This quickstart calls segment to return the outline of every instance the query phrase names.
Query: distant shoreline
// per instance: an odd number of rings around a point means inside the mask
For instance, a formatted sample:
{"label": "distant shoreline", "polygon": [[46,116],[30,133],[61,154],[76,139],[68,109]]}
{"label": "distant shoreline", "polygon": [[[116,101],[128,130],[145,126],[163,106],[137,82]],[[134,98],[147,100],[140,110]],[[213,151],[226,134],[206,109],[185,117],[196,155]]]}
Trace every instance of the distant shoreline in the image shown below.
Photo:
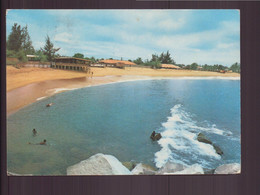
{"label": "distant shoreline", "polygon": [[66,71],[47,68],[25,68],[17,69],[13,67],[7,66],[7,116],[16,112],[20,109],[30,104],[58,93],[69,90],[86,87],[119,82],[138,80],[157,79],[168,79],[184,77],[184,78],[197,77],[224,77],[230,79],[226,77],[231,77],[235,79],[239,78],[241,74],[233,73],[222,73],[201,71],[179,70],[156,70],[145,68],[128,68],[124,69],[108,68],[90,68],[94,75],[92,79],[88,74],[82,72]]}

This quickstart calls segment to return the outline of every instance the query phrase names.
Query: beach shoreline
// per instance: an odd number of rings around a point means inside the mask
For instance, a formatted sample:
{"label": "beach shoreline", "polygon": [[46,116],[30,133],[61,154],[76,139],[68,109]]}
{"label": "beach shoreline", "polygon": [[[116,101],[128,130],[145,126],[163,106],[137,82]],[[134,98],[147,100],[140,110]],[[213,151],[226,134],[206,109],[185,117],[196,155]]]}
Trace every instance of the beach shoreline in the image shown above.
{"label": "beach shoreline", "polygon": [[221,74],[223,73],[201,71],[179,70],[156,70],[145,68],[126,67],[126,69],[106,68],[90,68],[94,75],[92,79],[88,74],[81,72],[69,71],[46,68],[25,68],[17,69],[13,67],[7,66],[7,116],[8,116],[16,112],[20,109],[30,104],[58,93],[66,91],[80,88],[120,82],[140,80],[161,79],[186,78],[198,78],[202,77],[213,78],[228,78],[240,79],[240,74],[234,73],[229,73]]}

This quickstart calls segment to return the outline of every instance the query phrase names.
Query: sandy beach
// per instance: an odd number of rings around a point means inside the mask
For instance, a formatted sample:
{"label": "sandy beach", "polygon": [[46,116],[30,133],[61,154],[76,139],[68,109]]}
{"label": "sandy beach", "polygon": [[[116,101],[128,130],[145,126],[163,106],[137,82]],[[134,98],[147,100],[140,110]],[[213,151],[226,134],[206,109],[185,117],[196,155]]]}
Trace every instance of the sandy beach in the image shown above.
{"label": "sandy beach", "polygon": [[162,69],[156,70],[147,68],[127,67],[125,69],[109,68],[96,68],[92,67],[91,70],[93,73],[93,78],[88,74],[82,72],[70,71],[47,68],[43,68],[27,67],[18,69],[8,65],[6,71],[7,79],[7,115],[11,114],[23,107],[39,100],[60,92],[77,88],[109,83],[124,81],[146,79],[150,77],[156,77],[160,78],[163,77],[167,78],[174,77],[240,77],[240,74],[234,73],[222,73],[202,71],[180,70],[172,70]]}

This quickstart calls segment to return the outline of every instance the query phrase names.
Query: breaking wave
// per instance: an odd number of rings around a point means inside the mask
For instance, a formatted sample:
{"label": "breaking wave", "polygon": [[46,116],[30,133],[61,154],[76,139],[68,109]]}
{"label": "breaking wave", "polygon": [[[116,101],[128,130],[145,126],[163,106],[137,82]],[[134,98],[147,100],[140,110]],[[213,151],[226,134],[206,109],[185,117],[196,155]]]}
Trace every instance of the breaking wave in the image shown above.
{"label": "breaking wave", "polygon": [[182,104],[176,104],[171,110],[171,115],[166,122],[162,123],[161,133],[162,137],[157,143],[161,146],[161,150],[155,153],[155,163],[158,168],[162,167],[167,161],[170,161],[187,165],[198,163],[205,167],[210,167],[211,161],[217,161],[221,159],[220,155],[218,155],[212,145],[200,142],[196,139],[199,132],[204,132],[212,134],[223,135],[231,135],[232,132],[219,129],[214,124],[209,127],[205,127],[199,126],[197,122],[193,120],[190,114],[184,110]]}

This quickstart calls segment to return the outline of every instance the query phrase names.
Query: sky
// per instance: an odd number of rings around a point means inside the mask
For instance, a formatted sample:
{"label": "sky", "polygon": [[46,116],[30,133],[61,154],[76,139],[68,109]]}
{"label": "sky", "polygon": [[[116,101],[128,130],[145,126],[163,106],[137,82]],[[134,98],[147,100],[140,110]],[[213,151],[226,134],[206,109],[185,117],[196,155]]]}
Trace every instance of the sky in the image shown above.
{"label": "sky", "polygon": [[82,53],[85,57],[108,58],[128,60],[129,59],[133,60],[139,57],[143,59],[151,59],[151,54],[159,54],[169,50],[171,56],[177,64],[190,64],[194,62],[201,64],[221,64],[226,66],[230,66],[236,62],[240,62],[240,15],[239,10],[233,10],[229,9],[223,10],[171,10],[167,9],[155,10],[14,10],[8,10],[6,17],[6,22],[7,38],[14,23],[17,23],[23,27],[27,25],[29,33],[35,49],[39,49],[44,46],[46,37],[48,35],[56,48],[62,48],[57,52],[63,56],[72,56],[76,53]]}

